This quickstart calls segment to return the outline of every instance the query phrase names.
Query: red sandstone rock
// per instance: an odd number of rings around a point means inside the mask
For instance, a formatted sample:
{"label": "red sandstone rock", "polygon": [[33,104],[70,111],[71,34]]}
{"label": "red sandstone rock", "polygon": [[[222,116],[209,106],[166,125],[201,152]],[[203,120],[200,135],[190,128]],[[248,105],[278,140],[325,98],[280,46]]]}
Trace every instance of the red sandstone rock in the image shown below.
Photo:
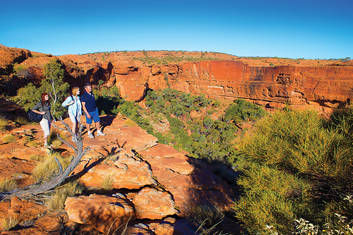
{"label": "red sandstone rock", "polygon": [[96,230],[106,234],[110,234],[116,230],[120,226],[125,226],[126,223],[134,218],[134,212],[132,207],[124,200],[117,198],[94,194],[89,196],[71,197],[67,198],[65,205],[65,209],[67,213],[70,220],[80,224],[85,224],[92,225]]}
{"label": "red sandstone rock", "polygon": [[134,197],[133,202],[136,212],[136,217],[139,219],[161,219],[167,216],[176,214],[177,210],[174,207],[174,202],[170,194],[166,192],[162,192],[152,188],[144,188]]}
{"label": "red sandstone rock", "polygon": [[29,50],[17,48],[12,48],[1,45],[0,46],[0,75],[3,74],[10,72],[10,71],[9,67],[14,63],[20,63],[26,59],[30,56],[31,56],[31,52]]}
{"label": "red sandstone rock", "polygon": [[[17,197],[13,197],[10,202],[1,202],[0,205],[0,226],[4,225],[5,220],[10,219],[16,221],[16,224],[24,224],[29,221],[31,221],[39,217],[45,210],[44,206],[42,206],[30,201],[22,200],[18,199]],[[3,228],[1,227],[0,227],[1,230]]]}
{"label": "red sandstone rock", "polygon": [[[115,160],[106,160],[100,163],[89,169],[87,173],[83,174],[79,179],[80,183],[90,188],[101,189],[119,189],[123,188],[128,189],[138,189],[144,186],[156,184],[155,180],[152,177],[152,173],[147,163],[133,156],[128,156],[124,154],[119,155],[114,155],[109,158]],[[79,172],[83,170],[84,163],[82,163],[74,172]]]}
{"label": "red sandstone rock", "polygon": [[60,231],[62,228],[62,222],[64,222],[62,215],[55,213],[49,213],[45,215],[36,220],[34,224],[34,227],[38,228],[38,230],[43,231],[50,233],[60,233]]}
{"label": "red sandstone rock", "polygon": [[165,168],[182,175],[188,175],[192,173],[194,169],[192,165],[188,163],[189,158],[182,153],[176,150],[172,147],[164,144],[159,144],[155,146],[142,152],[141,153],[145,160],[147,160],[154,168],[154,174],[157,167]]}
{"label": "red sandstone rock", "polygon": [[[146,59],[146,52],[128,52],[98,53],[82,55],[66,55],[58,57],[65,65],[67,71],[70,76],[65,78],[69,83],[81,85],[86,81],[90,81],[97,85],[99,80],[105,81],[108,86],[116,85],[125,99],[130,100],[138,100],[144,95],[146,81],[151,89],[163,89],[168,87],[189,93],[202,94],[212,97],[224,99],[232,99],[241,98],[253,100],[267,106],[280,107],[288,103],[298,108],[305,106],[326,111],[326,106],[334,108],[336,104],[344,104],[353,98],[352,88],[353,84],[353,61],[308,60],[272,58],[238,58],[234,56],[218,53],[149,51],[147,56],[160,58],[173,56],[180,57],[189,56],[199,58],[200,62],[189,62],[183,61],[177,64],[150,65],[139,60]],[[3,71],[15,61],[19,60],[32,71],[35,77],[40,77],[41,70],[51,57],[40,53],[34,58],[28,57],[30,52],[22,49],[10,48],[2,46],[0,52],[5,55],[0,57],[0,69],[2,64]],[[205,58],[213,58],[218,60],[202,60]],[[313,102],[320,106],[310,104]],[[78,77],[83,81],[77,81]]]}
{"label": "red sandstone rock", "polygon": [[228,210],[232,204],[231,196],[232,192],[228,189],[229,187],[225,182],[221,180],[202,164],[200,166],[195,163],[189,158],[167,145],[159,144],[147,150],[138,153],[151,165],[152,171],[158,182],[164,186],[166,190],[172,194],[176,205],[182,215],[188,214],[191,208],[204,204],[209,204],[214,205],[222,210]]}

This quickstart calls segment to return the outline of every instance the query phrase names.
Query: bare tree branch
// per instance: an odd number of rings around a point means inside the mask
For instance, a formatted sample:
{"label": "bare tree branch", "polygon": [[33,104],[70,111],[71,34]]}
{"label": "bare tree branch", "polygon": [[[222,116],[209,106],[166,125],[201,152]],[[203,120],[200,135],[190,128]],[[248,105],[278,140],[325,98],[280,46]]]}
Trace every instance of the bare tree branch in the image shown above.
{"label": "bare tree branch", "polygon": [[59,168],[59,174],[62,174],[63,172],[63,168],[60,162],[56,156],[54,156],[54,158]]}
{"label": "bare tree branch", "polygon": [[[59,168],[59,174],[52,177],[49,181],[41,183],[34,184],[26,187],[22,189],[16,189],[10,192],[0,193],[0,200],[8,199],[14,196],[21,197],[26,197],[45,193],[53,189],[61,184],[65,181],[80,162],[82,158],[90,149],[90,147],[84,148],[82,138],[79,138],[75,143],[76,147],[70,144],[68,145],[75,150],[76,155],[72,159],[70,163],[67,168],[63,172],[62,166],[56,157],[55,159],[58,164]],[[67,143],[67,140],[62,142]],[[71,131],[70,129],[70,133],[72,133]]]}
{"label": "bare tree branch", "polygon": [[67,141],[63,139],[60,135],[57,135],[58,139],[71,148],[75,151],[76,154],[78,151],[76,147],[75,147]]}

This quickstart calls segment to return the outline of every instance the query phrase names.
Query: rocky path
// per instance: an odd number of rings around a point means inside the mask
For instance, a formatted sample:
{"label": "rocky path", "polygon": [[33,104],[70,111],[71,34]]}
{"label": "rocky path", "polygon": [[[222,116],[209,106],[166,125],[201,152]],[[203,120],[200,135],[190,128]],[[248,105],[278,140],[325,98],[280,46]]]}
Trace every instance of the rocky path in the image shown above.
{"label": "rocky path", "polygon": [[[124,231],[128,234],[194,234],[194,228],[187,225],[185,218],[192,215],[201,208],[216,208],[220,211],[228,210],[232,203],[231,197],[232,193],[228,184],[212,173],[208,166],[200,161],[190,158],[184,153],[176,150],[170,146],[158,143],[156,138],[139,127],[130,120],[121,116],[115,117],[106,116],[101,118],[105,127],[103,132],[107,135],[89,139],[84,132],[84,146],[90,146],[92,150],[84,157],[82,162],[74,171],[73,178],[85,187],[84,194],[73,197],[67,197],[63,211],[50,212],[44,205],[39,205],[35,202],[14,198],[9,202],[0,202],[0,220],[4,221],[8,218],[17,218],[18,225],[14,231],[2,232],[6,234],[24,234],[35,231],[40,234],[57,233],[65,227],[72,229],[79,229],[88,233],[99,232],[112,235],[114,231]],[[5,177],[22,176],[22,180],[17,180],[20,187],[33,182],[31,173],[37,163],[38,159],[48,157],[45,151],[38,146],[31,146],[25,136],[32,136],[35,141],[40,142],[42,134],[37,125],[28,125],[11,130],[11,134],[16,136],[16,142],[0,145],[0,179]],[[64,145],[54,147],[54,151],[60,151],[63,156],[69,156],[74,153]],[[72,141],[66,133],[60,132],[67,140]]]}

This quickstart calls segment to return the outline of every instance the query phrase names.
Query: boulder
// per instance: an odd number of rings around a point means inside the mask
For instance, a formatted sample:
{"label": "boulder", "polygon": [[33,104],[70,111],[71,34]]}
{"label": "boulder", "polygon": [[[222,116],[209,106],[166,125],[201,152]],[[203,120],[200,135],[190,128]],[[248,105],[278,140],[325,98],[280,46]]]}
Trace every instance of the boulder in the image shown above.
{"label": "boulder", "polygon": [[144,188],[134,197],[133,202],[136,212],[136,217],[139,219],[161,219],[167,216],[176,214],[177,210],[174,207],[174,202],[171,195],[167,192],[162,192],[152,188]]}
{"label": "boulder", "polygon": [[[125,154],[116,154],[103,161],[98,164],[93,164],[92,163],[93,167],[87,167],[90,169],[80,177],[78,181],[88,188],[101,189],[138,189],[144,186],[157,184],[156,183],[152,176],[152,173],[148,164],[140,159],[134,156],[129,156]],[[85,163],[81,163],[74,172],[78,172],[87,171],[84,168]]]}
{"label": "boulder", "polygon": [[72,197],[67,198],[65,205],[65,210],[67,213],[70,220],[77,223],[82,224],[89,225],[98,231],[106,234],[110,234],[119,229],[135,217],[133,208],[127,201],[119,198],[112,197],[101,195],[92,194],[88,196]]}

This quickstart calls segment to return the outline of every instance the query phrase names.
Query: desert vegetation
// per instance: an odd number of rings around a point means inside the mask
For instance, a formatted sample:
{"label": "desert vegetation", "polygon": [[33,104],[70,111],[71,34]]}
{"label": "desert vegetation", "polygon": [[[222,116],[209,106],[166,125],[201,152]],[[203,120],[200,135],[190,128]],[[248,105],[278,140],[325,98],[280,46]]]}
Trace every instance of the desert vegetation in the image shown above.
{"label": "desert vegetation", "polygon": [[[223,110],[223,114],[216,118],[209,114],[219,111],[219,103],[201,96],[195,96],[170,89],[151,91],[147,94],[146,101],[147,111],[132,103],[124,102],[116,109],[135,120],[141,126],[157,136],[161,142],[173,144],[177,148],[187,150],[192,157],[205,159],[209,161],[220,161],[236,170],[241,175],[237,178],[237,183],[241,190],[240,199],[234,202],[234,208],[235,216],[249,233],[274,233],[285,234],[303,231],[303,227],[311,225],[319,231],[333,231],[334,229],[347,232],[353,215],[352,204],[346,199],[351,197],[353,191],[352,172],[352,139],[353,116],[352,109],[334,113],[329,120],[324,119],[314,112],[302,112],[285,109],[267,115],[264,110],[258,106],[243,100],[236,100]],[[154,131],[148,123],[167,120],[170,128],[164,133]],[[243,122],[250,122],[255,123],[253,128],[239,132],[239,128]],[[193,112],[203,113],[197,118],[193,118],[189,115]],[[235,139],[237,133],[242,133],[243,137]],[[205,230],[212,228],[210,224]]]}
{"label": "desert vegetation", "polygon": [[[117,88],[106,88],[100,84],[95,94],[101,114],[124,115],[141,127],[158,138],[159,142],[172,145],[181,150],[185,150],[191,158],[203,159],[207,162],[221,164],[234,172],[237,177],[221,175],[231,181],[239,194],[233,203],[233,223],[240,224],[248,234],[288,234],[292,233],[303,234],[334,234],[336,230],[346,235],[352,232],[353,207],[352,203],[353,187],[352,175],[353,169],[353,108],[337,111],[328,119],[324,119],[314,112],[304,111],[294,111],[287,108],[269,114],[259,106],[247,101],[238,99],[229,104],[210,99],[202,95],[192,95],[171,89],[157,90],[149,90],[144,101],[146,108],[142,108],[139,104],[122,99]],[[190,220],[201,234],[223,234],[228,232],[222,226],[225,215],[215,209],[200,205],[200,208],[194,208]],[[53,153],[43,158],[32,156],[39,162],[32,175],[38,181],[43,181],[58,173],[57,159],[64,168],[68,165],[71,159],[62,157],[57,153]],[[50,209],[61,210],[66,197],[81,193],[82,188],[75,182],[61,186],[51,192],[50,200],[46,202]],[[34,103],[33,94],[38,94],[39,89],[32,84],[19,90],[16,101],[29,109]],[[103,188],[107,190],[111,189],[111,177],[107,176],[103,183]],[[5,190],[12,184],[4,181],[1,187]],[[1,129],[6,131],[7,121],[2,120]],[[11,137],[4,137],[3,143],[11,143]],[[63,142],[53,137],[52,142],[56,141],[58,147]],[[61,84],[59,91],[67,89],[65,84]],[[244,127],[244,123],[250,124],[248,129]],[[34,141],[28,138],[27,145]],[[51,84],[49,79],[46,87]],[[58,95],[58,102],[62,95]],[[59,109],[57,115],[61,114]]]}
{"label": "desert vegetation", "polygon": [[[264,231],[270,226],[271,231],[287,234],[295,231],[304,220],[314,224],[320,233],[329,227],[343,231],[343,227],[338,227],[336,214],[343,216],[347,219],[345,226],[352,222],[353,210],[352,204],[343,199],[352,194],[353,187],[352,176],[352,136],[350,131],[353,126],[351,109],[346,112],[334,114],[330,120],[321,119],[315,112],[280,111],[268,116],[257,122],[255,128],[243,138],[237,146],[237,157],[235,163],[241,175],[237,182],[242,187],[242,196],[234,205],[236,216],[245,226],[250,233]],[[297,227],[293,222],[297,220]]]}
{"label": "desert vegetation", "polygon": [[58,60],[54,60],[49,63],[45,65],[45,79],[41,83],[39,87],[36,86],[32,83],[27,84],[26,86],[19,89],[16,96],[12,97],[12,100],[23,107],[26,111],[34,107],[36,103],[40,101],[40,97],[42,93],[47,92],[50,98],[51,108],[53,116],[57,119],[60,117],[64,116],[66,110],[60,105],[68,94],[69,84],[63,81],[64,75],[64,70],[62,65]]}

